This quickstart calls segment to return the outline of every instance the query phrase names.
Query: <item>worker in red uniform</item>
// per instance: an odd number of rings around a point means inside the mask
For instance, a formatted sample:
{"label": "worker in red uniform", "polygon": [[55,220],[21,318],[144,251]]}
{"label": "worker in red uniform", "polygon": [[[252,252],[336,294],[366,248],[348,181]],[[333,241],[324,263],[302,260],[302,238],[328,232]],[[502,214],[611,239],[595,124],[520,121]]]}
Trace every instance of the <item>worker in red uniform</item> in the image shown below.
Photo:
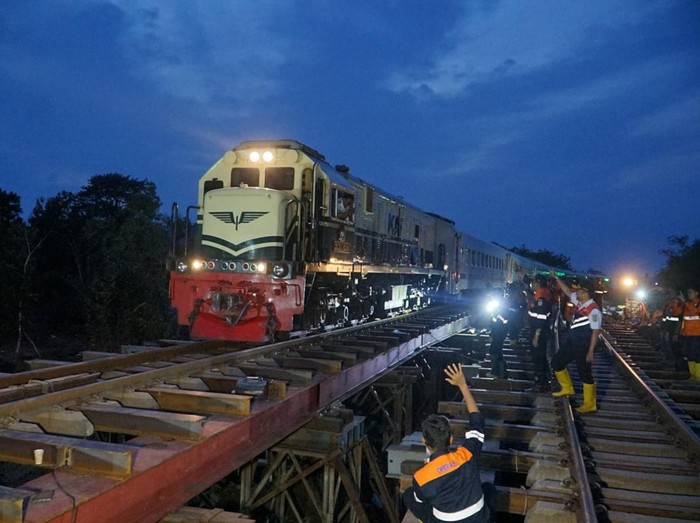
{"label": "worker in red uniform", "polygon": [[581,414],[597,411],[596,394],[596,386],[592,372],[592,366],[595,350],[602,328],[602,312],[592,298],[591,290],[581,284],[579,289],[575,292],[552,271],[550,275],[555,278],[561,289],[570,299],[575,308],[571,323],[567,335],[566,343],[554,356],[552,360],[552,368],[561,387],[560,391],[553,393],[554,397],[569,396],[574,394],[574,389],[572,381],[566,367],[572,361],[576,361],[578,373],[583,383],[583,404],[576,410]]}
{"label": "worker in red uniform", "polygon": [[691,379],[696,380],[700,380],[700,301],[697,287],[692,287],[687,290],[687,299],[684,305],[681,330],[681,334],[684,338],[684,347]]}
{"label": "worker in red uniform", "polygon": [[453,364],[445,368],[446,381],[459,388],[464,399],[469,417],[469,430],[465,433],[465,438],[455,445],[448,419],[444,416],[432,415],[422,422],[423,440],[429,455],[424,466],[414,473],[411,486],[403,492],[403,500],[410,511],[424,523],[452,522],[457,523],[487,523],[490,519],[489,501],[486,500],[480,477],[479,466],[479,459],[484,439],[484,419],[467,385],[461,365]]}
{"label": "worker in red uniform", "polygon": [[533,293],[529,301],[529,307],[528,311],[530,331],[530,342],[529,347],[535,372],[535,384],[534,391],[539,392],[549,392],[549,363],[547,357],[547,344],[550,338],[551,330],[552,294],[546,284],[545,276],[538,275],[531,282]]}

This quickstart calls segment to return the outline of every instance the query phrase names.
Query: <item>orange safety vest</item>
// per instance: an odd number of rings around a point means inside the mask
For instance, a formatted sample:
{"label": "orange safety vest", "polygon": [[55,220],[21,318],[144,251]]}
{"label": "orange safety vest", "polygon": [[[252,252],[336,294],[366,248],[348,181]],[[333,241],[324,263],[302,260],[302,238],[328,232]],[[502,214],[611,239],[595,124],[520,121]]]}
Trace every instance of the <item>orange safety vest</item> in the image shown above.
{"label": "orange safety vest", "polygon": [[681,335],[686,336],[700,336],[700,300],[696,301],[686,301],[684,307],[683,314],[683,318],[681,330]]}

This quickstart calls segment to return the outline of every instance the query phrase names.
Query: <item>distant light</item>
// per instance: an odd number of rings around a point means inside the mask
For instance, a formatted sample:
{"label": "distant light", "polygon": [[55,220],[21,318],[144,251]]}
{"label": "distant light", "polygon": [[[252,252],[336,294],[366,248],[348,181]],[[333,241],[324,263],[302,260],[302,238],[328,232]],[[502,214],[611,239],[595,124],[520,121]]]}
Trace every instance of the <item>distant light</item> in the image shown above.
{"label": "distant light", "polygon": [[265,151],[262,157],[264,162],[269,163],[274,159],[274,156],[272,152],[270,151]]}
{"label": "distant light", "polygon": [[636,284],[636,280],[635,280],[631,277],[625,277],[623,280],[623,285],[627,287],[631,287],[635,285]]}
{"label": "distant light", "polygon": [[204,261],[200,260],[194,260],[192,263],[192,268],[195,270],[201,270],[204,266]]}
{"label": "distant light", "polygon": [[647,297],[647,293],[644,289],[640,289],[636,291],[635,295],[638,299],[642,300],[646,298]]}
{"label": "distant light", "polygon": [[485,307],[487,312],[493,313],[499,306],[499,301],[494,299],[492,299],[487,302]]}
{"label": "distant light", "polygon": [[250,153],[249,157],[250,161],[256,163],[260,161],[260,153],[256,151],[254,151]]}

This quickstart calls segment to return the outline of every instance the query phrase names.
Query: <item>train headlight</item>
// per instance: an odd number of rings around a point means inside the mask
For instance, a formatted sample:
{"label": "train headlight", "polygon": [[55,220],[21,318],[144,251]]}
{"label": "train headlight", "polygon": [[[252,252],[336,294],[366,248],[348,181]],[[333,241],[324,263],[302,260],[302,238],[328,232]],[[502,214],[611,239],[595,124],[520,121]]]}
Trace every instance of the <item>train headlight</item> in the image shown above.
{"label": "train headlight", "polygon": [[289,268],[287,264],[282,263],[278,263],[273,266],[272,271],[273,276],[277,278],[281,278],[285,277],[288,273],[289,272]]}
{"label": "train headlight", "polygon": [[486,303],[485,308],[487,312],[492,313],[499,307],[499,301],[494,299],[493,299],[491,300],[490,300]]}
{"label": "train headlight", "polygon": [[258,263],[256,268],[253,270],[257,270],[257,272],[261,273],[265,273],[266,271],[266,264],[261,262],[262,263]]}
{"label": "train headlight", "polygon": [[249,156],[250,161],[256,163],[260,161],[260,153],[256,151],[252,151]]}
{"label": "train headlight", "polygon": [[272,152],[273,151],[265,151],[262,156],[263,161],[267,163],[273,162],[274,156]]}
{"label": "train headlight", "polygon": [[195,270],[201,270],[205,265],[204,261],[200,260],[194,260],[192,263],[192,269]]}
{"label": "train headlight", "polygon": [[647,296],[647,294],[645,290],[643,289],[638,289],[635,294],[636,298],[640,300],[644,300]]}
{"label": "train headlight", "polygon": [[183,273],[187,270],[188,266],[185,262],[179,261],[176,268],[177,272]]}

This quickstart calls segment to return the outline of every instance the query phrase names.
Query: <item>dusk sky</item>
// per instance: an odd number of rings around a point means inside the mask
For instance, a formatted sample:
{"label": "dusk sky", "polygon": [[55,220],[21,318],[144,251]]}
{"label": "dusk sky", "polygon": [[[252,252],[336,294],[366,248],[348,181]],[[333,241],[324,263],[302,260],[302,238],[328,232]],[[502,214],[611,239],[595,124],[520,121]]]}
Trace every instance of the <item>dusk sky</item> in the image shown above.
{"label": "dusk sky", "polygon": [[245,139],[296,138],[323,153],[331,164],[347,164],[354,174],[418,206],[454,220],[460,230],[502,245],[546,249],[569,256],[577,270],[598,269],[614,274],[629,268],[654,273],[666,262],[659,252],[672,234],[700,238],[700,0],[610,0],[353,0],[227,0],[3,0],[0,4],[0,188],[20,194],[26,216],[38,198],[81,189],[92,175],[116,172],[155,182],[166,213],[175,200],[183,207],[196,202],[196,181],[224,152]]}

